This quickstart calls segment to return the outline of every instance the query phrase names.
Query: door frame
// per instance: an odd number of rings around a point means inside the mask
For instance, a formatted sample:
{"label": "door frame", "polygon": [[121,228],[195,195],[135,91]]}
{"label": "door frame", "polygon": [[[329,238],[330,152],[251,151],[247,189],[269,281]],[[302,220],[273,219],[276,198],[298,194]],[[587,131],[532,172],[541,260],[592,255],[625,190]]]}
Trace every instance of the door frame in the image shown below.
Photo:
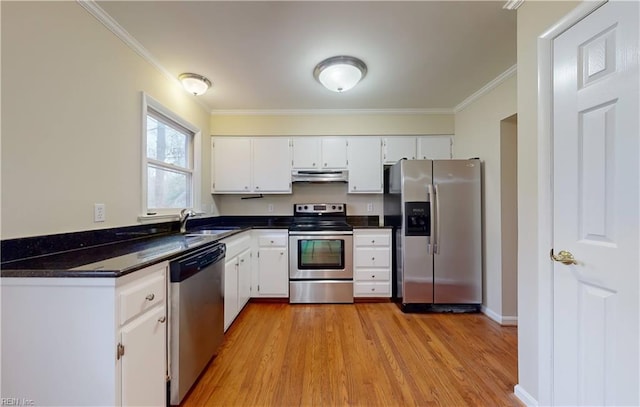
{"label": "door frame", "polygon": [[549,251],[553,246],[553,89],[553,42],[558,36],[604,4],[607,0],[583,1],[545,32],[538,37],[537,57],[538,89],[538,119],[537,123],[538,131],[537,143],[538,149],[538,271],[538,401],[538,405],[551,405],[553,391],[553,264],[549,259]]}

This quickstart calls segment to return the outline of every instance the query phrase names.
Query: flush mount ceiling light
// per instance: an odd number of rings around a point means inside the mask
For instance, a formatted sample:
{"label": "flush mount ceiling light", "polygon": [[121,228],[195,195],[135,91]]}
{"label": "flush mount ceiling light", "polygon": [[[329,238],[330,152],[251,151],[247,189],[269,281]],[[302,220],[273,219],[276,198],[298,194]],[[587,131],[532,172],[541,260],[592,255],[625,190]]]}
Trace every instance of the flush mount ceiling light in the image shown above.
{"label": "flush mount ceiling light", "polygon": [[324,60],[317,65],[313,72],[315,79],[328,89],[335,92],[344,92],[354,87],[367,73],[367,67],[364,62],[357,58],[349,56],[336,56]]}
{"label": "flush mount ceiling light", "polygon": [[212,85],[211,81],[205,77],[201,75],[193,73],[183,73],[178,77],[182,84],[185,89],[189,92],[195,95],[201,95],[205,93]]}

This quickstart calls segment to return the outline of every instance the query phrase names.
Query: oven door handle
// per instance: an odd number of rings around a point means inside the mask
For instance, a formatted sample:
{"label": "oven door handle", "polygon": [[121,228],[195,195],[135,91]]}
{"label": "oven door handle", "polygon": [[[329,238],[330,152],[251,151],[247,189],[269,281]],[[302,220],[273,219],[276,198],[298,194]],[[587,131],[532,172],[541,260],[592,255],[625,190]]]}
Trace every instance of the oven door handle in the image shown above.
{"label": "oven door handle", "polygon": [[312,236],[310,237],[318,236],[322,237],[329,236],[338,236],[353,235],[353,231],[289,231],[289,236]]}

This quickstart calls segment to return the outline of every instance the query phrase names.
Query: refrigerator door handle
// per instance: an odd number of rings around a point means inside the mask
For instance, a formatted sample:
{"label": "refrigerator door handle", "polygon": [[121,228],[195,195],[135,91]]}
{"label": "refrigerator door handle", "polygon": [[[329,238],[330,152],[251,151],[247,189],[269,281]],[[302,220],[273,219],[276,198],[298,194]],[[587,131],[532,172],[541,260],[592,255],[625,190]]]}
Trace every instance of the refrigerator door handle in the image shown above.
{"label": "refrigerator door handle", "polygon": [[435,226],[434,222],[435,218],[435,201],[436,197],[435,196],[434,187],[432,184],[428,184],[428,194],[430,205],[430,222],[429,220],[430,226],[430,235],[428,247],[428,254],[433,255],[435,250],[436,244]]}
{"label": "refrigerator door handle", "polygon": [[[440,207],[439,197],[438,184],[434,184],[435,192],[436,205],[435,212],[436,213],[435,226],[436,240],[434,246],[434,254],[438,254],[439,253],[439,249],[438,244],[440,236],[440,221],[439,210],[440,212],[439,205]],[[432,229],[433,227],[433,220],[432,222]]]}

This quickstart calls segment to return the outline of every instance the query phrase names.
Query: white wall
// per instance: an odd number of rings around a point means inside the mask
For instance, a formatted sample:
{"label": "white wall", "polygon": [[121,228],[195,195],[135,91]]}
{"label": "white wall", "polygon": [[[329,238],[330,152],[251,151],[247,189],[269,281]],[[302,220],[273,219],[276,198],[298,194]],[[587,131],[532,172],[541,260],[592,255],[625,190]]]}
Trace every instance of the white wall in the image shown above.
{"label": "white wall", "polygon": [[548,252],[548,247],[538,247],[538,100],[537,44],[539,36],[580,3],[578,2],[551,2],[525,1],[517,12],[517,49],[518,71],[517,87],[518,123],[518,388],[534,400],[540,400],[539,377],[549,372],[540,370],[539,343],[539,330],[538,275],[540,271],[538,261],[540,251]]}
{"label": "white wall", "polygon": [[[210,114],[175,82],[170,80],[128,47],[76,2],[1,2],[2,34],[2,202],[2,239],[132,225],[137,224],[141,209],[141,91],[145,92],[202,130],[204,140],[202,196],[206,208],[210,208],[209,175],[210,150],[208,146]],[[93,223],[93,203],[106,203],[107,222]]]}
{"label": "white wall", "polygon": [[502,275],[502,243],[501,208],[501,121],[516,113],[516,75],[514,74],[455,115],[455,143],[454,154],[455,158],[479,157],[483,163],[483,246],[484,300],[485,312],[499,321],[504,317],[514,317],[503,314]]}
{"label": "white wall", "polygon": [[211,134],[222,136],[244,135],[248,136],[275,135],[297,136],[310,135],[402,135],[454,134],[454,115],[445,113],[423,114],[384,114],[331,114],[287,115],[211,115]]}
{"label": "white wall", "polygon": [[501,243],[502,271],[502,307],[503,323],[515,323],[517,319],[517,201],[517,114],[501,121],[501,135],[500,139],[501,161],[501,230],[502,241]]}

